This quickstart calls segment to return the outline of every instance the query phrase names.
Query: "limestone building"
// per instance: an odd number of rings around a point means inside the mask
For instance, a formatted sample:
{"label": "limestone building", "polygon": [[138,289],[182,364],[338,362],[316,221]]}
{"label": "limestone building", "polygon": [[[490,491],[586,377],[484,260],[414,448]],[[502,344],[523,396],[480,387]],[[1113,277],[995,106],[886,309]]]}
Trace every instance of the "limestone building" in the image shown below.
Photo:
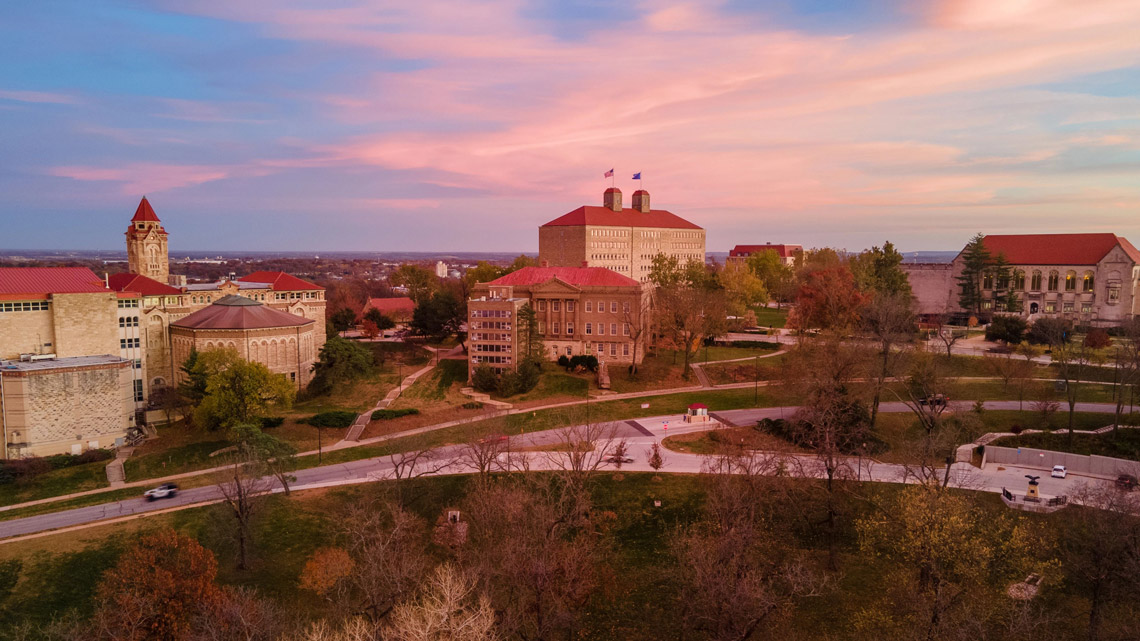
{"label": "limestone building", "polygon": [[489,282],[476,284],[468,304],[469,376],[479,365],[486,364],[499,371],[513,370],[521,357],[518,310],[527,303],[534,310],[546,357],[552,361],[563,355],[596,355],[598,359],[616,363],[640,362],[644,351],[645,327],[648,323],[648,288],[637,281],[608,269],[596,267],[526,267]]}
{"label": "limestone building", "polygon": [[582,206],[541,226],[539,230],[539,264],[555,267],[603,267],[640,282],[648,282],[653,258],[659,254],[677,257],[682,264],[693,261],[705,263],[705,231],[700,227],[668,211],[650,208],[650,194],[644,190],[634,191],[631,208],[623,208],[621,190],[611,187],[604,192],[603,206]]}
{"label": "limestone building", "polygon": [[129,269],[131,273],[138,274],[165,284],[169,279],[168,235],[146,197],[144,195],[130,222],[126,235]]}
{"label": "limestone building", "polygon": [[[982,276],[982,313],[1012,313],[1003,306],[1004,295],[1012,290],[1021,303],[1021,310],[1015,312],[1031,321],[1041,317],[1061,317],[1082,325],[1115,326],[1134,317],[1140,308],[1140,253],[1128,240],[1111,233],[1086,233],[1080,234],[989,235],[984,237],[984,246],[993,257],[1003,256],[1010,265],[1011,276],[1006,282],[989,273]],[[951,263],[943,265],[903,264],[922,314],[965,314],[958,303],[961,289],[958,283],[965,262],[961,252]]]}
{"label": "limestone building", "polygon": [[751,255],[765,251],[775,251],[785,265],[789,266],[794,265],[797,256],[803,254],[803,247],[800,245],[786,244],[774,244],[768,243],[763,245],[737,245],[730,251],[726,261],[728,263],[741,262],[746,262]]}
{"label": "limestone building", "polygon": [[[247,296],[229,294],[170,325],[171,351],[175,363],[185,362],[193,349],[200,352],[215,349],[235,349],[244,360],[263,364],[272,372],[282,374],[299,388],[307,384],[312,376],[312,368],[319,346],[313,320],[272,308]],[[175,379],[180,380],[185,377],[179,369]]]}

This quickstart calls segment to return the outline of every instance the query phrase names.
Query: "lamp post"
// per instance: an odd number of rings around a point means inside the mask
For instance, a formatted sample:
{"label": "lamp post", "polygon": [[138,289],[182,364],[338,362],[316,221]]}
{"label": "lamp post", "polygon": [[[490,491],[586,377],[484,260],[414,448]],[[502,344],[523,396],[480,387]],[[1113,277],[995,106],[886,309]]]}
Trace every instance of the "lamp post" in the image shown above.
{"label": "lamp post", "polygon": [[317,428],[318,436],[318,466],[320,466],[322,462],[322,447],[321,432],[321,428],[318,424]]}
{"label": "lamp post", "polygon": [[759,376],[760,358],[758,354],[755,359],[754,380],[754,406],[758,407],[758,380]]}

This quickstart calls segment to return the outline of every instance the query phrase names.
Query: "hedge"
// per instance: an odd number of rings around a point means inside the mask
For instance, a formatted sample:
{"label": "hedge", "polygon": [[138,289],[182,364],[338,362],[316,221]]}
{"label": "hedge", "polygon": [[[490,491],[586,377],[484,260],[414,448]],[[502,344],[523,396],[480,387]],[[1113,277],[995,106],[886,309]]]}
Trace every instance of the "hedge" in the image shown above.
{"label": "hedge", "polygon": [[388,420],[410,415],[416,415],[420,413],[418,409],[412,408],[406,408],[404,409],[391,410],[389,409],[382,409],[374,411],[371,416],[371,420]]}
{"label": "hedge", "polygon": [[317,414],[300,422],[317,427],[338,428],[346,428],[352,425],[355,421],[358,415],[356,413],[347,411],[330,411]]}

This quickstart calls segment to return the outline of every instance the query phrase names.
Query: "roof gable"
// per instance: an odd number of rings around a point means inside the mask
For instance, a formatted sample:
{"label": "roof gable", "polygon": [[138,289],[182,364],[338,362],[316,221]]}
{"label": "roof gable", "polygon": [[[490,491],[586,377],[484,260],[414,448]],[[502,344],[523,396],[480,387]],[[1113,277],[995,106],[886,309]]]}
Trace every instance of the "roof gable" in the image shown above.
{"label": "roof gable", "polygon": [[131,221],[132,222],[161,222],[146,197],[144,196],[141,200]]}
{"label": "roof gable", "polygon": [[363,309],[363,313],[367,313],[371,309],[376,309],[382,313],[397,312],[413,312],[415,308],[415,303],[411,298],[405,297],[395,297],[391,298],[369,298]]}
{"label": "roof gable", "polygon": [[236,296],[227,296],[212,304],[185,317],[171,323],[171,327],[190,329],[240,330],[297,327],[313,324],[313,320],[268,307],[260,303]]}
{"label": "roof gable", "polygon": [[533,286],[555,279],[578,288],[588,286],[619,287],[641,287],[637,281],[613,271],[602,267],[538,267],[532,266],[517,270],[485,284],[490,285],[515,286]]}
{"label": "roof gable", "polygon": [[647,212],[626,208],[616,212],[604,206],[583,206],[546,223],[542,227],[557,226],[601,226],[692,229],[701,230],[702,228],[666,210],[653,209]]}
{"label": "roof gable", "polygon": [[984,246],[993,256],[1002,255],[1011,265],[1096,265],[1114,248],[1119,245],[1134,262],[1140,263],[1140,252],[1126,240],[1111,233],[1086,233],[1078,234],[987,235],[983,239]]}
{"label": "roof gable", "polygon": [[139,274],[127,273],[121,273],[108,276],[108,283],[111,289],[118,292],[133,292],[145,296],[172,296],[182,294],[181,290]]}

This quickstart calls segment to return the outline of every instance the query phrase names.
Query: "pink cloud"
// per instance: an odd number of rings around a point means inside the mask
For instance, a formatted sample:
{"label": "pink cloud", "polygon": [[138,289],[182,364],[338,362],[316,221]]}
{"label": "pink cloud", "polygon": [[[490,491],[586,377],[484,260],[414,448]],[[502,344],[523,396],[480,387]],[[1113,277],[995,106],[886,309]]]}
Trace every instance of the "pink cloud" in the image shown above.
{"label": "pink cloud", "polygon": [[176,188],[196,185],[226,178],[232,175],[232,169],[221,167],[186,165],[171,165],[144,163],[136,163],[117,168],[108,168],[77,166],[64,166],[52,168],[47,172],[51,175],[70,178],[83,181],[108,181],[122,183],[121,188],[122,193],[132,195],[154,193]]}
{"label": "pink cloud", "polygon": [[38,104],[78,104],[79,100],[72,95],[57,93],[35,91],[13,90],[0,90],[0,100],[9,100],[19,102]]}

